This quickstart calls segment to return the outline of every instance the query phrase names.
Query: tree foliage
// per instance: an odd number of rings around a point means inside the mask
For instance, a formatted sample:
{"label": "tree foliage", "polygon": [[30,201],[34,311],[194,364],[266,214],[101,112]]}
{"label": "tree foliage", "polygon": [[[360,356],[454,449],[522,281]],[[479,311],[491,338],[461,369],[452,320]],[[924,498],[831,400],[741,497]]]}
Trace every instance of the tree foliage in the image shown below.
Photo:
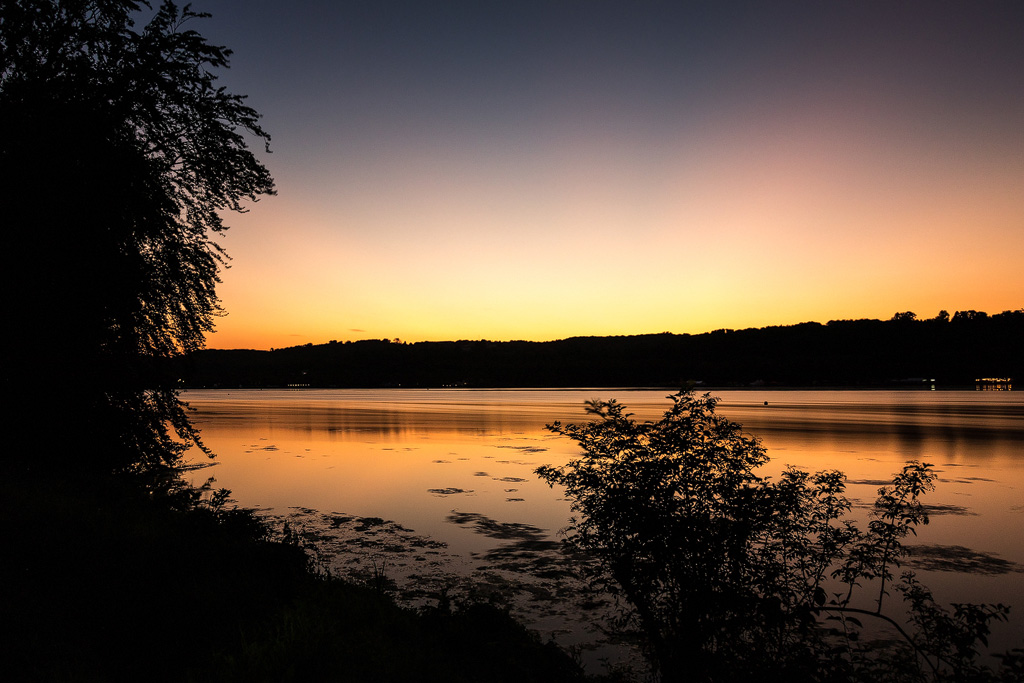
{"label": "tree foliage", "polygon": [[[591,578],[627,602],[625,621],[637,630],[664,680],[865,680],[882,675],[889,680],[995,680],[979,662],[979,644],[984,644],[991,620],[1005,619],[1007,607],[959,605],[952,615],[942,610],[909,572],[896,585],[911,613],[907,625],[882,610],[904,551],[903,540],[928,519],[919,498],[933,486],[935,476],[928,463],[910,462],[879,493],[865,531],[845,517],[851,508],[841,471],[810,473],[788,467],[776,482],[757,473],[768,457],[761,443],[715,412],[716,398],[681,390],[660,421],[636,422],[616,400],[589,402],[587,410],[598,418],[584,424],[551,424],[548,429],[578,442],[583,453],[563,467],[542,466],[537,473],[550,484],[564,486],[575,514],[567,530],[567,542],[586,557]],[[863,623],[883,622],[903,636],[899,643],[882,651],[858,646]]]}
{"label": "tree foliage", "polygon": [[[210,44],[190,26],[203,15],[165,1],[140,30],[133,21],[151,6],[131,0],[10,0],[0,8],[0,163],[8,251],[32,268],[5,272],[5,291],[12,292],[9,325],[27,362],[5,370],[5,389],[26,395],[23,419],[44,431],[62,468],[83,465],[104,470],[148,470],[175,467],[185,446],[198,438],[175,391],[175,378],[163,372],[162,360],[201,348],[220,310],[215,288],[226,256],[213,238],[225,228],[221,213],[244,210],[243,203],[274,192],[272,177],[247,146],[247,136],[270,143],[256,111],[216,82],[215,70],[227,67],[230,50]],[[36,420],[43,403],[57,409]],[[88,460],[81,450],[92,445]]]}

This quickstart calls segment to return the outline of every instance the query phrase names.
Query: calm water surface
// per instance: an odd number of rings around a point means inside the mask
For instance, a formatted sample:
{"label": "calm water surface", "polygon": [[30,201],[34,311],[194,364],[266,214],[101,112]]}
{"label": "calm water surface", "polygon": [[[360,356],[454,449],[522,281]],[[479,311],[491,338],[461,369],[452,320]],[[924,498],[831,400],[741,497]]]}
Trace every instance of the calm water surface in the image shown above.
{"label": "calm water surface", "polygon": [[[215,467],[196,473],[196,479],[211,474],[240,504],[309,520],[316,514],[333,529],[357,528],[408,541],[414,533],[421,544],[391,545],[390,567],[415,576],[422,567],[461,566],[463,571],[494,557],[514,539],[554,539],[569,517],[568,503],[532,473],[541,464],[562,464],[577,453],[574,444],[543,429],[548,422],[585,422],[584,400],[617,398],[641,419],[655,419],[668,407],[667,390],[227,390],[193,391],[186,393],[206,442],[218,456]],[[997,646],[1024,622],[1024,396],[1021,392],[721,390],[719,411],[762,440],[772,458],[765,473],[772,474],[791,464],[808,470],[839,469],[848,474],[848,495],[865,506],[854,511],[863,517],[879,486],[909,458],[933,463],[941,481],[925,501],[933,506],[932,520],[911,542],[929,546],[960,546],[976,553],[969,563],[932,565],[917,572],[942,601],[1002,602],[1016,605],[1013,623],[996,633]],[[554,611],[532,619],[538,627],[556,631]],[[361,517],[393,520],[400,527],[359,526]],[[357,566],[366,559],[339,552],[334,563]],[[335,541],[349,549],[365,547],[348,536]],[[368,549],[382,557],[390,550],[386,542]]]}

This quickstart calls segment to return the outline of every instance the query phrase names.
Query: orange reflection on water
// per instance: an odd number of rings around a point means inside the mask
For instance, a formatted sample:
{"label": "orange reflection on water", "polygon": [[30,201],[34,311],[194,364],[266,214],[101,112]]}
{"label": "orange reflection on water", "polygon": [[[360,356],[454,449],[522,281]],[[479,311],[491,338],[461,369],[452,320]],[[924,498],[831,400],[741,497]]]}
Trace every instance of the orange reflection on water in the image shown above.
{"label": "orange reflection on water", "polygon": [[[218,455],[216,467],[196,473],[196,479],[211,473],[241,504],[285,512],[294,507],[390,519],[447,544],[452,552],[466,554],[495,546],[495,541],[445,521],[453,511],[483,514],[495,520],[533,525],[554,534],[568,522],[569,504],[532,473],[541,464],[562,464],[578,452],[574,444],[543,429],[546,422],[585,422],[584,400],[618,398],[640,419],[656,419],[668,407],[667,390],[451,390],[196,391],[187,394],[206,442]],[[964,547],[993,554],[1024,568],[1024,541],[1018,531],[1024,519],[1024,403],[1016,392],[840,391],[721,390],[719,411],[762,439],[772,459],[763,472],[774,477],[788,464],[809,470],[840,469],[848,476],[848,494],[858,506],[853,513],[863,520],[880,486],[910,458],[932,462],[940,477],[937,490],[926,496],[935,513],[913,543]],[[987,575],[921,571],[939,599],[1017,604],[1015,623],[1024,609],[1024,590],[1019,573]]]}

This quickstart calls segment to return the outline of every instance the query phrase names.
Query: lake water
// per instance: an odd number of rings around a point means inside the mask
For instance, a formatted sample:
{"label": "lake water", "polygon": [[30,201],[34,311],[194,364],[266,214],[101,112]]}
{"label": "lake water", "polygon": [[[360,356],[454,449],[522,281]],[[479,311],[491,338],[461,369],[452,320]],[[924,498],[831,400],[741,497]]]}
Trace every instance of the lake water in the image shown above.
{"label": "lake water", "polygon": [[[668,407],[667,390],[584,389],[580,390],[393,390],[240,390],[190,391],[185,394],[207,445],[217,454],[217,466],[194,473],[197,482],[210,475],[240,503],[299,524],[319,540],[334,571],[365,573],[384,566],[386,575],[430,594],[441,587],[504,596],[524,621],[566,643],[587,644],[599,637],[586,625],[598,619],[566,605],[579,591],[555,560],[557,533],[569,517],[569,503],[532,473],[540,464],[563,464],[578,452],[573,443],[543,429],[548,422],[585,422],[584,400],[616,398],[640,419],[655,419]],[[1024,613],[1024,403],[1021,392],[973,391],[880,391],[712,390],[721,400],[718,411],[762,439],[772,459],[764,473],[775,474],[787,464],[810,470],[839,469],[848,474],[848,494],[858,505],[853,513],[864,518],[878,488],[910,458],[933,463],[940,479],[925,501],[932,509],[931,524],[919,529],[915,569],[941,602],[1005,602],[1016,606],[1010,622],[994,631],[993,647],[1019,646]]]}

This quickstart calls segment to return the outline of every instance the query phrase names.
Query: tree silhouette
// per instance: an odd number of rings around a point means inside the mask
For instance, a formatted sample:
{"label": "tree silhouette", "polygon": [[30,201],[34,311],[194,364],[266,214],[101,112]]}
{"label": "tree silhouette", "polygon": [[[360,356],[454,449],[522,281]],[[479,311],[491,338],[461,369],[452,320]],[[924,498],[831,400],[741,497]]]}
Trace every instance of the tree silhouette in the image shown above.
{"label": "tree silhouette", "polygon": [[220,212],[244,210],[242,203],[274,192],[273,179],[246,144],[246,133],[269,143],[256,111],[215,82],[214,70],[227,66],[230,50],[212,45],[188,26],[203,15],[165,1],[140,31],[132,20],[150,4],[128,0],[11,0],[0,8],[0,164],[7,255],[27,267],[6,267],[3,280],[8,297],[6,346],[19,349],[25,360],[4,366],[5,393],[19,398],[13,414],[19,425],[19,456],[48,445],[46,457],[15,459],[21,465],[112,471],[174,470],[184,449],[198,439],[176,391],[176,379],[163,368],[165,359],[201,348],[220,310],[215,288],[226,257],[213,238],[225,228]]}
{"label": "tree silhouette", "polygon": [[[1004,620],[1009,609],[1002,605],[955,605],[952,615],[934,603],[930,594],[908,571],[896,582],[893,574],[905,552],[901,541],[929,520],[919,498],[933,487],[935,475],[928,463],[908,462],[878,494],[866,532],[844,517],[851,510],[842,473],[833,470],[811,474],[789,467],[776,482],[757,473],[768,457],[760,442],[715,412],[716,398],[681,390],[660,421],[636,422],[617,401],[590,401],[587,410],[598,418],[585,424],[549,424],[549,430],[577,441],[583,453],[562,467],[542,466],[536,472],[550,484],[563,486],[575,514],[566,532],[569,545],[588,561],[583,566],[600,587],[625,599],[624,623],[637,630],[663,681],[795,680],[994,681],[1017,670],[1023,653],[1008,655],[1000,673],[984,666],[977,645],[986,643],[990,622]],[[862,623],[872,620],[898,630],[904,639],[889,648],[857,648]],[[883,610],[893,582],[909,608],[907,628]],[[856,602],[858,588],[870,590],[867,603]]]}

